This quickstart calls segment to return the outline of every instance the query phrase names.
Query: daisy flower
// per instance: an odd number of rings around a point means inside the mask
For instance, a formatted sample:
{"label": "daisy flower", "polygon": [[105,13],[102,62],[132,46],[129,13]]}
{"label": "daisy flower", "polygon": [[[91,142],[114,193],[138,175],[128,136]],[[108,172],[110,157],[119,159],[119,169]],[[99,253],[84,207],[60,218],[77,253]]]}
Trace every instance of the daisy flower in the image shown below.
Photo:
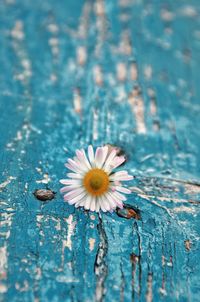
{"label": "daisy flower", "polygon": [[88,146],[88,151],[87,156],[83,149],[79,150],[76,150],[76,156],[72,159],[68,159],[68,162],[64,165],[71,171],[67,175],[68,178],[59,181],[65,186],[61,189],[61,193],[64,193],[64,200],[71,205],[75,205],[75,207],[83,207],[88,210],[99,212],[101,209],[103,212],[112,211],[118,207],[123,209],[123,203],[126,199],[125,194],[129,194],[132,192],[120,184],[123,181],[133,180],[133,176],[129,175],[126,171],[113,172],[113,170],[122,164],[125,160],[125,156],[118,156],[116,149],[109,150],[108,146],[98,147],[95,153],[92,145]]}

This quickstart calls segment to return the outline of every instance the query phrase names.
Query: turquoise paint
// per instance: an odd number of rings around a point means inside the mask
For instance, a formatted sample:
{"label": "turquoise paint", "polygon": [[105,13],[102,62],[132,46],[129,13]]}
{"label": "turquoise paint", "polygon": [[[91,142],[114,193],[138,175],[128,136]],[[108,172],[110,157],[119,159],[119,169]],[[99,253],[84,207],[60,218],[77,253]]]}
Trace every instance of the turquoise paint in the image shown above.
{"label": "turquoise paint", "polygon": [[[199,301],[199,195],[200,173],[198,161],[200,145],[199,125],[199,50],[200,46],[199,29],[199,1],[133,1],[125,5],[109,0],[104,4],[105,16],[101,12],[95,13],[93,1],[68,1],[64,3],[52,1],[18,1],[0,2],[0,111],[1,180],[0,271],[0,301],[153,301],[176,301]],[[96,146],[107,143],[117,145],[123,149],[128,159],[125,167],[136,177],[132,180],[133,193],[127,202],[141,211],[141,220],[121,218],[115,213],[98,215],[78,210],[64,203],[59,192],[59,180],[65,174],[64,161],[80,146],[86,148],[90,142]],[[49,188],[57,193],[55,199],[46,203],[36,200],[32,192],[42,188]],[[84,65],[78,64],[76,52],[78,46],[85,46],[87,59]],[[128,76],[120,81],[116,72],[118,62],[124,63]],[[76,112],[74,105],[74,90],[80,91],[82,112]],[[95,83],[93,71],[96,65],[102,67],[102,85]],[[118,47],[123,34],[128,36],[126,46],[131,51]],[[131,106],[130,96],[133,91],[136,95],[135,105]],[[137,69],[137,76],[130,77],[130,67]],[[81,25],[85,28],[84,35],[79,36]],[[47,173],[50,180],[45,183]],[[136,86],[140,94],[136,93]]]}

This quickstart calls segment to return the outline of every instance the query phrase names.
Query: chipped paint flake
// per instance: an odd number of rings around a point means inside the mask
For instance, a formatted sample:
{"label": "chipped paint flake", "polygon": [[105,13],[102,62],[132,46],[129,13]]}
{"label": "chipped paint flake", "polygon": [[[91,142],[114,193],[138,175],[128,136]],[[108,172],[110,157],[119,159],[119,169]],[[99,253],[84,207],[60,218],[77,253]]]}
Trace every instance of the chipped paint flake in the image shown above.
{"label": "chipped paint flake", "polygon": [[43,179],[39,180],[36,180],[36,183],[40,183],[47,184],[51,181],[50,175],[49,177],[48,173],[44,173],[43,175]]}
{"label": "chipped paint flake", "polygon": [[68,247],[70,251],[71,249],[72,251],[72,236],[73,236],[76,224],[76,221],[73,220],[73,215],[69,215],[69,216],[66,220],[66,221],[68,225],[67,239],[64,243],[63,241],[64,245],[64,246]]}

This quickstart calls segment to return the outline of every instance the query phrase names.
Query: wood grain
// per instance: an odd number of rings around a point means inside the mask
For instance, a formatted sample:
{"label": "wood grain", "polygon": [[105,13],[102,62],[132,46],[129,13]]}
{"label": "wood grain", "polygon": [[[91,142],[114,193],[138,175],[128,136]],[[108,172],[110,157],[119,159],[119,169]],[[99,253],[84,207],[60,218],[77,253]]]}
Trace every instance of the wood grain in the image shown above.
{"label": "wood grain", "polygon": [[[199,62],[200,58],[199,0],[188,1],[96,0],[63,1],[43,0],[1,0],[0,5],[0,146],[1,175],[0,182],[0,301],[12,302],[67,301],[199,301],[200,285],[199,239],[200,229],[200,168],[199,164],[200,138],[199,124],[200,108]],[[106,144],[118,146],[127,157],[126,168],[135,177],[131,184],[132,193],[123,212],[102,215],[73,208],[64,202],[59,192],[59,181],[66,173],[64,166],[67,157],[72,156],[76,148],[85,147],[91,143],[95,146]],[[56,193],[51,200],[40,201],[33,194],[37,190],[49,190]]]}

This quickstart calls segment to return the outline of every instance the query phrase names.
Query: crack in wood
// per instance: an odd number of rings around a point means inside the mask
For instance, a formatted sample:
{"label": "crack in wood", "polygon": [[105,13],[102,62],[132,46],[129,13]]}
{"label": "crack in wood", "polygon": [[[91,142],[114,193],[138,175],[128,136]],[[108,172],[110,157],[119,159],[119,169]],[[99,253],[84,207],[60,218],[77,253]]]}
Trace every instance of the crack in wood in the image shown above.
{"label": "crack in wood", "polygon": [[105,295],[105,282],[108,272],[108,268],[106,262],[106,257],[108,249],[108,243],[106,234],[103,225],[102,219],[99,216],[99,223],[97,227],[98,228],[99,236],[99,240],[100,240],[95,262],[94,267],[95,275],[97,276],[96,285],[96,301],[98,302],[102,302]]}

